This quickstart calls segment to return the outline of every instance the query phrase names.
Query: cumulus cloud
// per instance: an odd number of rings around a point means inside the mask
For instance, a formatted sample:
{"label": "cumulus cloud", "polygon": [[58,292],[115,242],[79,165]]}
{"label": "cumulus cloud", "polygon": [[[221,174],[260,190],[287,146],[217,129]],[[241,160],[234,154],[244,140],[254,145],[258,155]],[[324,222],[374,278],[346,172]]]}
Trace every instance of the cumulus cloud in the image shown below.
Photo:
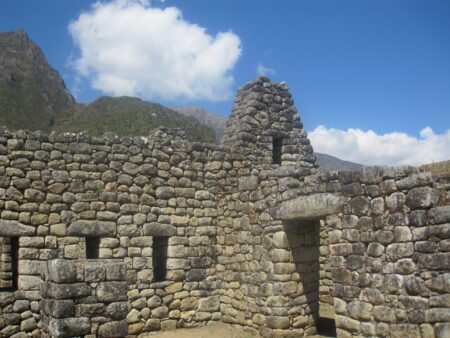
{"label": "cumulus cloud", "polygon": [[367,165],[418,165],[450,159],[450,129],[446,132],[442,134],[437,134],[429,127],[422,129],[418,138],[405,133],[397,132],[382,134],[378,134],[371,130],[366,131],[351,128],[347,130],[342,130],[320,126],[309,133],[309,137],[313,146],[315,151],[328,154],[346,160],[356,162]]}
{"label": "cumulus cloud", "polygon": [[69,31],[81,54],[72,61],[78,75],[88,79],[93,87],[111,95],[137,95],[148,99],[152,98],[173,99],[177,98],[218,100],[227,99],[231,94],[231,88],[234,82],[231,72],[241,54],[241,43],[239,37],[230,31],[217,33],[214,37],[208,33],[205,28],[189,22],[184,19],[180,10],[175,7],[160,8],[154,7],[147,0],[117,0],[110,2],[98,2],[69,24]]}
{"label": "cumulus cloud", "polygon": [[276,71],[274,69],[270,68],[269,68],[265,66],[261,63],[259,63],[257,67],[257,71],[258,75],[267,76],[276,74]]}

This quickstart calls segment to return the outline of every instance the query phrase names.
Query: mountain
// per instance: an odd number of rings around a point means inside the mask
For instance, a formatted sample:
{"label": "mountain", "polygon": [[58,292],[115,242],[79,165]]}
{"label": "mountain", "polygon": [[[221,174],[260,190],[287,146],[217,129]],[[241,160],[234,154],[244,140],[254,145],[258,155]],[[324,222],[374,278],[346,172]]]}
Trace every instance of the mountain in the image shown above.
{"label": "mountain", "polygon": [[328,172],[333,170],[344,171],[350,171],[359,169],[363,167],[363,165],[356,163],[339,159],[339,158],[329,155],[321,153],[315,153],[316,157],[316,163],[319,164],[320,168],[324,171]]}
{"label": "mountain", "polygon": [[195,119],[158,104],[146,102],[138,98],[128,97],[101,97],[92,103],[88,104],[77,104],[58,72],[50,66],[41,50],[27,35],[25,31],[20,30],[12,32],[0,33],[0,125],[5,125],[11,129],[22,129],[50,131],[70,131],[77,132],[85,130],[94,135],[99,135],[106,131],[112,131],[121,136],[142,135],[148,135],[151,130],[163,125],[167,127],[180,128],[185,128],[187,138],[192,141],[207,142],[214,142],[214,130]]}
{"label": "mountain", "polygon": [[199,107],[189,107],[185,108],[174,109],[178,112],[186,116],[192,117],[212,128],[215,130],[215,143],[219,143],[222,136],[224,132],[226,124],[226,118],[208,112]]}
{"label": "mountain", "polygon": [[49,65],[42,51],[27,35],[23,30],[12,32],[0,33],[0,125],[6,125],[12,129],[26,129],[50,131],[59,118],[69,112],[74,110],[76,102],[66,87],[62,78],[58,72]]}
{"label": "mountain", "polygon": [[195,119],[183,115],[173,110],[158,104],[147,102],[135,97],[114,97],[104,96],[99,98],[92,103],[82,106],[80,110],[67,117],[56,126],[55,130],[60,131],[69,131],[74,132],[87,131],[94,135],[100,135],[107,131],[111,131],[116,133],[121,136],[149,135],[150,131],[161,126],[165,126],[171,128],[185,128],[186,136],[189,140],[200,142],[214,142],[214,130]]}

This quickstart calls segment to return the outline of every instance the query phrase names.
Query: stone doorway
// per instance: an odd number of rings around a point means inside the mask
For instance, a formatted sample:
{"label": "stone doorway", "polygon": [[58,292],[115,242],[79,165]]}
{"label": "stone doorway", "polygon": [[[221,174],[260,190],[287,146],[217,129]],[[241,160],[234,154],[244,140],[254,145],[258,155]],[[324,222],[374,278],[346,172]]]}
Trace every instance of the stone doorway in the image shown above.
{"label": "stone doorway", "polygon": [[320,246],[325,244],[321,240],[321,222],[318,218],[317,220],[301,220],[284,222],[284,227],[297,271],[300,276],[299,285],[303,290],[306,300],[304,307],[304,313],[310,318],[311,324],[315,326],[318,334],[325,336],[336,337],[336,329],[334,317],[334,307],[328,304],[324,304],[320,302],[320,289],[321,267],[321,253]]}

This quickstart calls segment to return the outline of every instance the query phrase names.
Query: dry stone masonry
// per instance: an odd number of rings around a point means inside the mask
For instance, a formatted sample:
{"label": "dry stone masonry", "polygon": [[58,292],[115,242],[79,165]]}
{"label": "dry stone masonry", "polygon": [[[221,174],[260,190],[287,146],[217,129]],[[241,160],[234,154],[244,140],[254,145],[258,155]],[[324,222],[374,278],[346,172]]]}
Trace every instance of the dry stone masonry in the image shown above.
{"label": "dry stone masonry", "polygon": [[243,326],[265,337],[301,337],[315,335],[323,322],[324,308],[334,316],[337,337],[450,337],[450,208],[430,175],[411,167],[393,168],[365,168],[357,172],[321,173],[315,163],[314,154],[287,87],[260,77],[239,89],[221,145],[189,143],[181,130],[159,128],[146,137],[120,138],[108,132],[99,138],[85,134],[46,134],[39,132],[0,130],[0,337],[136,337],[147,332],[205,325],[219,321]]}

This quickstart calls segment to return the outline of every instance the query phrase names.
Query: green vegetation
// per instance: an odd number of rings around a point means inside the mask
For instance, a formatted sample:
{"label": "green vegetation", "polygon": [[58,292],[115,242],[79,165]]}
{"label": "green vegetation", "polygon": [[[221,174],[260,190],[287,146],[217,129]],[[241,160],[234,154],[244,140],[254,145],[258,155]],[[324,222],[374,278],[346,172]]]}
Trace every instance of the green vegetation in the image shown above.
{"label": "green vegetation", "polygon": [[55,131],[70,131],[74,132],[87,131],[94,135],[100,135],[107,131],[111,131],[116,133],[121,136],[145,136],[149,135],[151,130],[164,126],[171,128],[182,128],[186,131],[186,136],[189,140],[201,142],[214,142],[214,130],[210,127],[206,126],[195,119],[187,117],[175,111],[158,104],[146,102],[134,97],[101,97],[92,103],[81,107],[80,111],[68,116],[64,119],[59,121],[55,127]]}
{"label": "green vegetation", "polygon": [[65,85],[59,73],[49,65],[44,55],[37,45],[32,42],[24,31],[0,33],[0,125],[4,125],[13,130],[22,129],[50,131],[70,131],[74,132],[87,131],[93,135],[100,135],[108,131],[114,132],[120,136],[148,136],[152,130],[161,126],[172,128],[184,128],[188,140],[202,142],[214,142],[214,130],[208,126],[191,117],[185,116],[161,105],[147,102],[131,97],[102,97],[87,105],[77,104]]}

